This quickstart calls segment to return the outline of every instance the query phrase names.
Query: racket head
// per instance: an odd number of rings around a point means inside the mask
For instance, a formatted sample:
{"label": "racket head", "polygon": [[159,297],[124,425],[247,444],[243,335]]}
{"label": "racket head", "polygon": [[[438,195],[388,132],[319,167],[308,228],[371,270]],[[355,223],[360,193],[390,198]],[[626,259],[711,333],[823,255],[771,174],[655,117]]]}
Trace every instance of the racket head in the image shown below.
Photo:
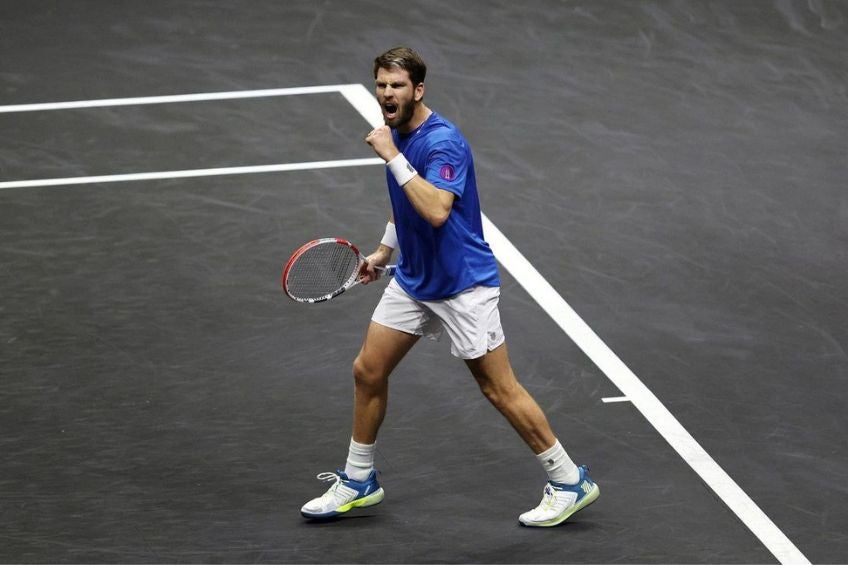
{"label": "racket head", "polygon": [[295,251],[284,267],[281,279],[282,287],[287,296],[298,302],[307,303],[317,303],[332,299],[358,283],[360,267],[364,259],[358,248],[348,241],[340,238],[322,238],[308,242]]}

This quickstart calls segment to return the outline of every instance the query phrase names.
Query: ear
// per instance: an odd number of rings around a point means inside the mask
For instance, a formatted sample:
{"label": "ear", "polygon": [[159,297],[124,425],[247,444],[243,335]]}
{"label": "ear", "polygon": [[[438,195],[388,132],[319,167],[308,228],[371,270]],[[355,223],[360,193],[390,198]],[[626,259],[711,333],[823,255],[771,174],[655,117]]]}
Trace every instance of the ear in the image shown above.
{"label": "ear", "polygon": [[414,91],[414,98],[415,102],[419,102],[423,99],[424,95],[425,89],[424,83],[423,82],[416,85]]}

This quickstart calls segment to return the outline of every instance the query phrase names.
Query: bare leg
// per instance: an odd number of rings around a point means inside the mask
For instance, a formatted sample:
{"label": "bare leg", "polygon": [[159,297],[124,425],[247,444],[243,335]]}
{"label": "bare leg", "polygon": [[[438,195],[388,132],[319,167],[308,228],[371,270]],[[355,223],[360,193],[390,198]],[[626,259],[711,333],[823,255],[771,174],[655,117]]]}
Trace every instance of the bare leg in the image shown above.
{"label": "bare leg", "polygon": [[318,475],[318,479],[335,481],[323,495],[307,502],[301,509],[301,514],[306,518],[323,519],[339,515],[352,509],[372,506],[381,502],[385,494],[373,475],[373,450],[379,428],[385,415],[388,396],[388,378],[393,369],[416,342],[418,337],[371,322],[368,329],[360,351],[353,364],[354,382],[354,402],[352,439],[344,473],[326,473]]}
{"label": "bare leg", "polygon": [[361,349],[353,365],[353,370],[355,387],[352,437],[357,443],[368,444],[375,443],[378,431],[385,416],[388,398],[388,379],[390,374],[405,355],[420,337],[380,325],[372,321],[369,326]]}
{"label": "bare leg", "polygon": [[480,358],[465,361],[485,396],[506,418],[536,455],[543,452],[555,444],[556,438],[544,413],[535,400],[517,380],[510,364],[505,343]]}

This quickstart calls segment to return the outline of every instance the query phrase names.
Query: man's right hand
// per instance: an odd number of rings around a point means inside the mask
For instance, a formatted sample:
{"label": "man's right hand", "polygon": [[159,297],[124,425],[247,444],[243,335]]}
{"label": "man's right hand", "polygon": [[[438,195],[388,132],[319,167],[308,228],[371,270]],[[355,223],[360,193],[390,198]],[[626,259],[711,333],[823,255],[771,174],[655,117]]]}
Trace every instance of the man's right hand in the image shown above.
{"label": "man's right hand", "polygon": [[378,280],[382,272],[374,267],[382,267],[388,264],[392,255],[393,249],[381,244],[377,250],[366,258],[360,267],[359,272],[359,279],[361,284],[366,284]]}

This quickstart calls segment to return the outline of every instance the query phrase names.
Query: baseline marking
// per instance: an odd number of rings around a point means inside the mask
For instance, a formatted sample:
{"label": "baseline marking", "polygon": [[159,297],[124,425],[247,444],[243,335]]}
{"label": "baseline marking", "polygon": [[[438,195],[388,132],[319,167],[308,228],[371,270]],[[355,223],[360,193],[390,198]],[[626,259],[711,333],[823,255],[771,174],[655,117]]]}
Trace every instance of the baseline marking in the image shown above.
{"label": "baseline marking", "polygon": [[[624,394],[653,426],[705,482],[775,556],[783,564],[811,563],[754,502],[711,457],[657,398],[580,317],[561,296],[507,238],[484,214],[482,219],[486,239],[500,262],[526,291],[575,343]],[[350,92],[344,95],[373,127],[383,124],[377,101],[363,85],[353,85],[348,90],[359,89],[359,93]]]}
{"label": "baseline marking", "polygon": [[533,266],[489,220],[484,217],[484,228],[487,239],[501,263],[575,343],[624,394],[660,434],[781,563],[786,564],[811,563],[773,522],[715,461],[643,383],[594,332]]}
{"label": "baseline marking", "polygon": [[[508,239],[484,214],[482,218],[486,238],[502,265],[553,320],[622,392],[624,396],[604,400],[615,401],[630,401],[660,434],[781,563],[811,563],[756,504],[711,457],[657,398],[596,334]],[[340,92],[373,128],[383,124],[377,101],[362,84],[330,86],[120,99],[0,106],[0,113],[196,101],[335,92]],[[230,174],[241,174],[383,164],[382,158],[350,160],[149,173],[3,182],[0,189],[34,186],[45,186],[173,178]]]}

